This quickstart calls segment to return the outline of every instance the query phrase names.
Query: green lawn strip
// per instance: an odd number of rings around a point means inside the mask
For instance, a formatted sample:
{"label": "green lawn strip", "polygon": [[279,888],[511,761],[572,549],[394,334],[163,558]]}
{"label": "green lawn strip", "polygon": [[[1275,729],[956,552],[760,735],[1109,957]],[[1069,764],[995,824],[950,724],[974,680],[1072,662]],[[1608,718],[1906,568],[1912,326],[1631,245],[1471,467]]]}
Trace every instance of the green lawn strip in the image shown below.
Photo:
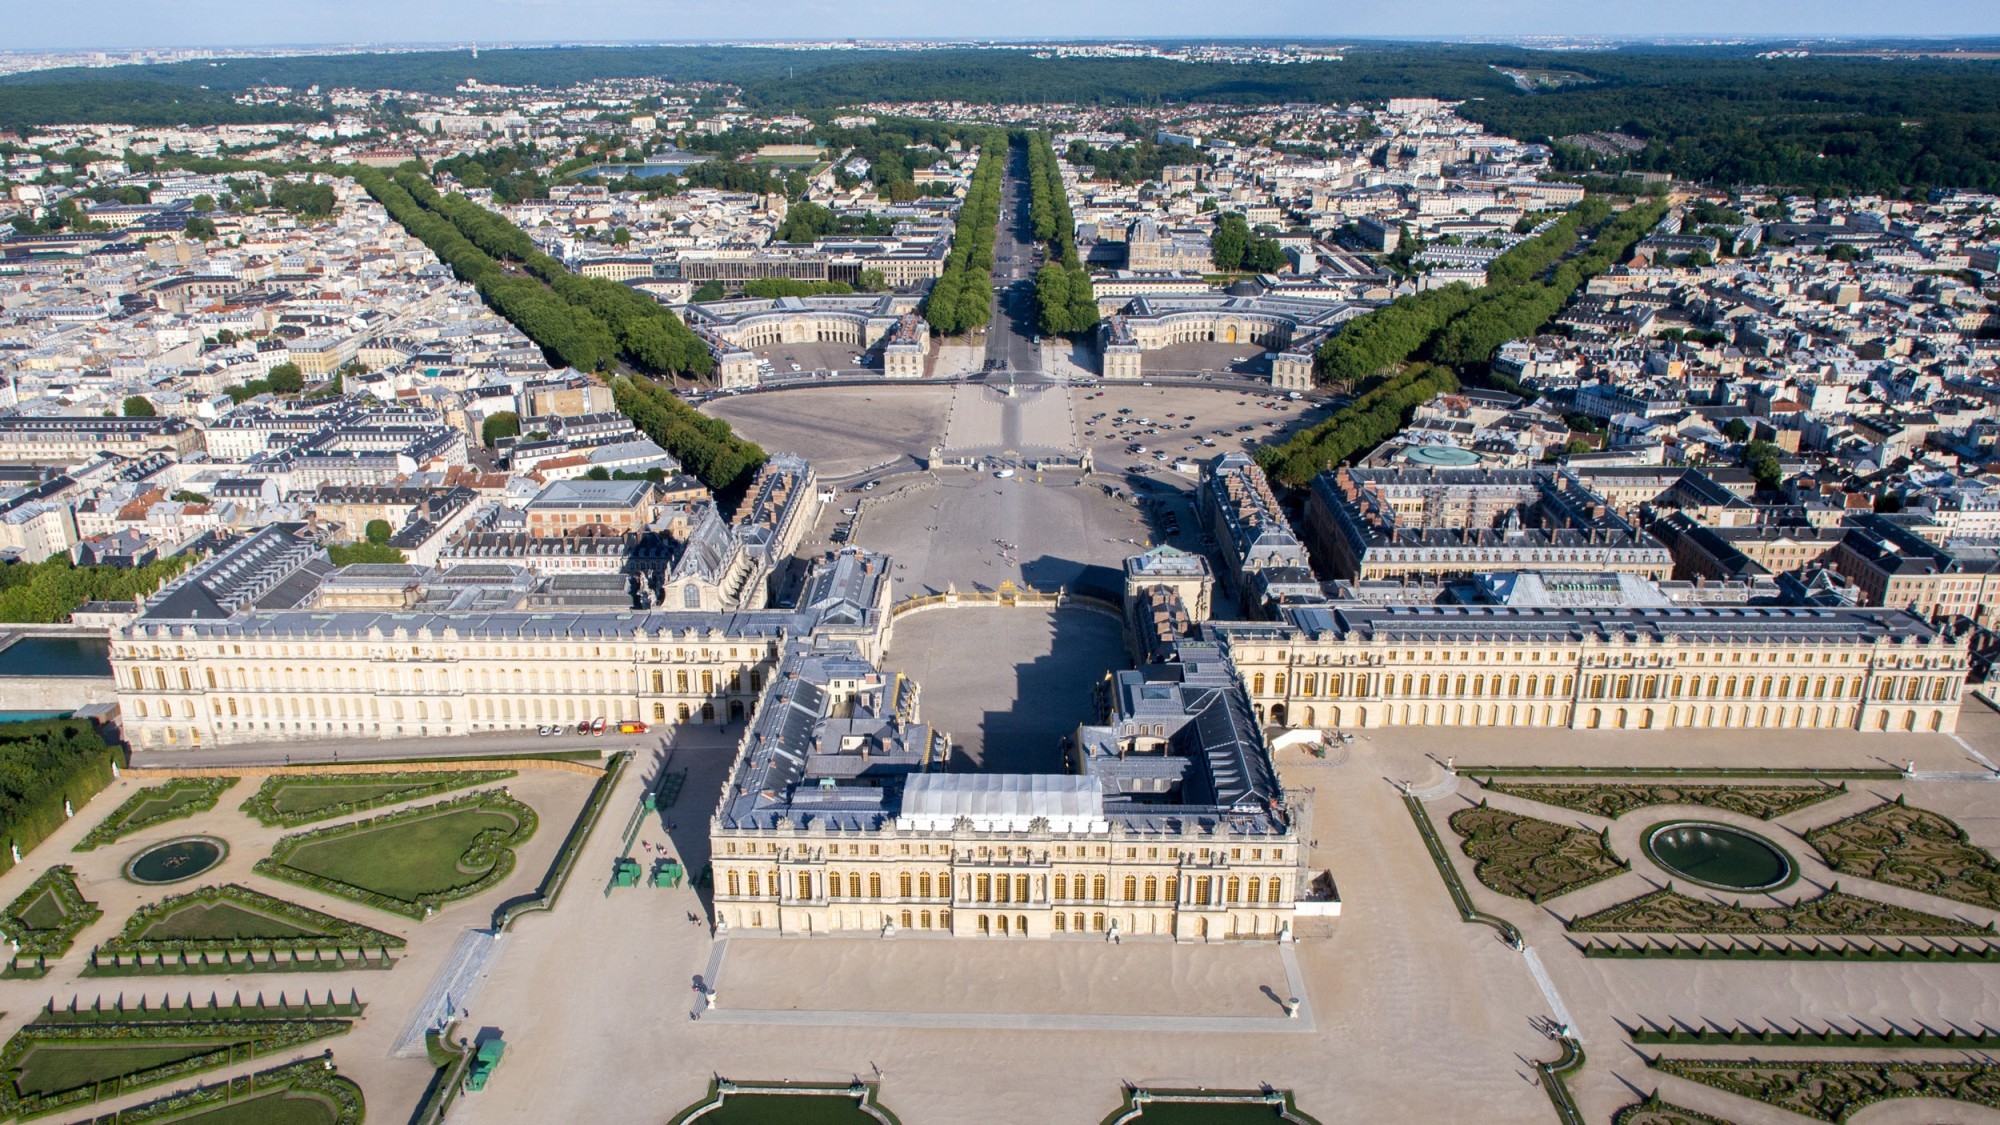
{"label": "green lawn strip", "polygon": [[1729,811],[1767,821],[1846,793],[1846,786],[1808,785],[1666,784],[1618,784],[1579,782],[1518,782],[1490,780],[1480,783],[1490,791],[1612,819],[1638,808],[1668,805],[1690,805]]}
{"label": "green lawn strip", "polygon": [[1849,1032],[1833,1027],[1784,1029],[1775,1027],[1698,1028],[1645,1026],[1628,1029],[1632,1043],[1657,1045],[1831,1047],[1934,1049],[1987,1049],[2000,1042],[2000,1033],[1984,1028],[1976,1033],[1962,1030],[1938,1031],[1921,1025],[1915,1030],[1906,1030],[1889,1023],[1890,1030],[1879,1031],[1863,1027]]}
{"label": "green lawn strip", "polygon": [[1586,958],[1884,962],[1971,962],[2000,963],[2000,945],[1967,943],[1823,944],[1800,944],[1767,941],[1755,938],[1712,940],[1698,938],[1692,941],[1586,941],[1575,946]]}
{"label": "green lawn strip", "polygon": [[283,837],[255,871],[397,914],[420,919],[445,902],[475,895],[504,880],[515,866],[514,848],[529,839],[538,825],[533,809],[496,790],[487,790],[431,805]]}
{"label": "green lawn strip", "polygon": [[30,1023],[30,1027],[105,1025],[128,1026],[153,1023],[182,1024],[225,1021],[246,1022],[358,1018],[367,1008],[350,989],[350,998],[341,1001],[329,990],[324,1001],[314,1000],[309,991],[300,993],[296,1001],[281,992],[276,1002],[266,1001],[260,992],[253,1002],[245,1003],[239,991],[225,1005],[213,991],[205,1004],[196,1000],[191,992],[177,1005],[169,992],[153,1005],[142,995],[134,1006],[126,1006],[122,993],[110,1008],[95,999],[90,1007],[81,1007],[74,996],[68,1007],[57,1007],[51,999]]}
{"label": "green lawn strip", "polygon": [[877,1100],[878,1088],[872,1085],[857,1082],[838,1086],[801,1083],[740,1083],[725,1081],[711,1083],[708,1095],[671,1118],[671,1125],[682,1125],[698,1116],[701,1125],[877,1125],[883,1120],[898,1125],[900,1120]]}
{"label": "green lawn strip", "polygon": [[360,1125],[365,1116],[365,1103],[358,1085],[332,1071],[327,1057],[305,1059],[211,1085],[199,1085],[95,1120],[93,1125],[325,1125]]}
{"label": "green lawn strip", "polygon": [[214,808],[221,794],[240,780],[235,777],[175,778],[159,785],[146,787],[135,792],[88,832],[74,847],[75,851],[86,852],[155,825],[187,817]]}
{"label": "green lawn strip", "polygon": [[1987,851],[1972,844],[1963,829],[1945,816],[1906,805],[1902,797],[1805,833],[1805,839],[1834,871],[2000,911],[2000,863]]}
{"label": "green lawn strip", "polygon": [[1454,812],[1446,822],[1462,839],[1462,852],[1475,861],[1475,876],[1488,887],[1500,893],[1538,903],[1628,871],[1630,864],[1613,854],[1601,835],[1480,804]]}
{"label": "green lawn strip", "polygon": [[1612,1119],[1612,1125],[1735,1125],[1730,1121],[1663,1101],[1655,1091],[1640,1102],[1629,1105],[1619,1110]]}
{"label": "green lawn strip", "polygon": [[46,870],[0,914],[0,934],[15,944],[14,964],[24,959],[42,959],[61,956],[69,950],[79,932],[101,916],[102,911],[95,903],[85,900],[76,884],[74,868],[59,864]]}
{"label": "green lawn strip", "polygon": [[1569,930],[1585,933],[1608,932],[1741,935],[1841,935],[1895,937],[1944,936],[1991,936],[1995,927],[1932,914],[1843,893],[1837,884],[1819,896],[1794,903],[1751,907],[1738,903],[1720,903],[1679,893],[1671,885],[1593,913],[1569,919]]}
{"label": "green lawn strip", "polygon": [[329,819],[472,786],[498,783],[516,775],[514,770],[477,770],[473,771],[327,774],[321,775],[277,774],[267,777],[256,792],[242,805],[240,810],[268,826],[291,826]]}
{"label": "green lawn strip", "polygon": [[[255,967],[267,971],[277,968],[337,970],[350,965],[349,955],[367,962],[372,951],[386,961],[390,950],[403,948],[407,941],[395,935],[234,884],[198,888],[140,908],[127,921],[121,932],[97,946],[92,955],[91,974],[100,975],[147,968],[199,972]],[[262,953],[265,959],[246,966],[246,958]]]}
{"label": "green lawn strip", "polygon": [[1841,1122],[1868,1105],[1899,1098],[1938,1098],[2000,1109],[2000,1066],[1987,1061],[1955,1061],[1949,1062],[1716,1059],[1654,1057],[1648,1063],[1657,1070],[1821,1121]]}
{"label": "green lawn strip", "polygon": [[0,1073],[16,1075],[12,1081],[0,1086],[0,1113],[24,1117],[40,1115],[298,1046],[349,1030],[347,1020],[281,1019],[277,1020],[201,1020],[186,1022],[139,1021],[91,1024],[30,1024],[14,1035],[0,1051]]}
{"label": "green lawn strip", "polygon": [[598,822],[622,773],[633,757],[631,751],[621,751],[613,756],[595,783],[580,812],[534,894],[514,898],[496,909],[491,928],[497,933],[508,931],[519,917],[533,912],[552,910],[569,878],[588,838]]}
{"label": "green lawn strip", "polygon": [[1464,922],[1485,924],[1495,929],[1505,943],[1517,947],[1522,943],[1519,929],[1506,920],[1480,911],[1475,908],[1423,804],[1417,798],[1405,795],[1405,804],[1454,905]]}
{"label": "green lawn strip", "polygon": [[1231,1090],[1157,1090],[1128,1088],[1120,1106],[1104,1118],[1101,1125],[1127,1120],[1130,1113],[1138,1110],[1137,1125],[1253,1125],[1260,1122],[1287,1122],[1319,1125],[1316,1119],[1297,1109],[1290,1091]]}

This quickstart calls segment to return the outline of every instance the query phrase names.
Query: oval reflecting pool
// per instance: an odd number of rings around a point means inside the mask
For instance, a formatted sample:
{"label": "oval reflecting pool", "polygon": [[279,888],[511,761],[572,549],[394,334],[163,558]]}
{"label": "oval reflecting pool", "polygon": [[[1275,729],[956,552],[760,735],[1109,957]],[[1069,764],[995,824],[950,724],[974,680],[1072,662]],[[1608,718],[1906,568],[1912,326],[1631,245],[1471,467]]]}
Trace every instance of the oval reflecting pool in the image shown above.
{"label": "oval reflecting pool", "polygon": [[1713,822],[1681,821],[1657,825],[1644,835],[1644,848],[1650,858],[1664,869],[1696,883],[1715,888],[1753,891],[1774,889],[1793,880],[1796,870],[1788,855],[1776,845],[1752,832]]}
{"label": "oval reflecting pool", "polygon": [[216,865],[226,853],[227,847],[223,841],[210,837],[187,837],[156,845],[141,852],[127,863],[124,874],[131,881],[148,885],[172,883],[195,877]]}

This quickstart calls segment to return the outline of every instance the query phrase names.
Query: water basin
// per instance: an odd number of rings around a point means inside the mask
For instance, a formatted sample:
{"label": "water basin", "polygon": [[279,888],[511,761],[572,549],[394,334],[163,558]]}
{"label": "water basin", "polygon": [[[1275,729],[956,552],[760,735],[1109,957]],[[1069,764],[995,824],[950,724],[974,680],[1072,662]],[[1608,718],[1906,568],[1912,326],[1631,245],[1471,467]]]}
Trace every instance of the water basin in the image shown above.
{"label": "water basin", "polygon": [[179,882],[199,875],[216,865],[227,853],[226,842],[212,837],[186,837],[152,846],[139,853],[126,865],[124,873],[127,879],[140,884],[155,885]]}
{"label": "water basin", "polygon": [[1771,890],[1789,883],[1796,877],[1796,866],[1782,849],[1757,834],[1719,823],[1696,821],[1677,821],[1655,826],[1644,835],[1644,849],[1650,859],[1670,873],[1711,888],[1751,891]]}

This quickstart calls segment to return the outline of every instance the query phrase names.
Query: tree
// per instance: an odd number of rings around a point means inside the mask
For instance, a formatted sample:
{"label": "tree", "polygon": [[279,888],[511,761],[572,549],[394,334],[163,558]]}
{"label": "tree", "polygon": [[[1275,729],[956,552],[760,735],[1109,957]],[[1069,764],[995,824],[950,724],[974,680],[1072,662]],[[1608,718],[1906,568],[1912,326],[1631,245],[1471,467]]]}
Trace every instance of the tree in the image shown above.
{"label": "tree", "polygon": [[612,479],[610,471],[603,466],[593,466],[585,472],[585,479],[593,481],[608,481]]}
{"label": "tree", "polygon": [[621,227],[614,228],[610,235],[610,242],[617,246],[628,246],[631,241],[631,235],[628,229]]}
{"label": "tree", "polygon": [[123,416],[129,418],[146,418],[155,417],[157,412],[152,403],[144,397],[138,396],[130,396],[123,401]]}
{"label": "tree", "polygon": [[1230,213],[1221,216],[1211,240],[1211,257],[1216,267],[1224,272],[1236,270],[1242,266],[1250,244],[1250,236],[1246,220],[1239,214]]}
{"label": "tree", "polygon": [[518,413],[511,411],[501,411],[488,416],[481,425],[481,440],[486,447],[493,448],[499,440],[519,435],[520,427]]}
{"label": "tree", "polygon": [[303,376],[300,368],[295,363],[285,362],[273,367],[264,380],[270,391],[277,393],[297,393],[303,388]]}
{"label": "tree", "polygon": [[1723,427],[1723,434],[1730,440],[1736,442],[1747,441],[1751,435],[1751,430],[1747,423],[1741,418],[1730,418]]}
{"label": "tree", "polygon": [[208,212],[216,210],[216,200],[212,195],[204,193],[193,197],[191,204],[193,209],[198,212]]}
{"label": "tree", "polygon": [[864,269],[859,272],[855,288],[862,292],[883,292],[890,288],[886,275],[883,271],[871,269]]}
{"label": "tree", "polygon": [[185,221],[182,231],[183,235],[190,239],[203,242],[215,240],[219,236],[215,223],[210,219],[203,216],[191,216]]}
{"label": "tree", "polygon": [[370,519],[365,526],[364,532],[367,542],[379,545],[386,545],[394,533],[393,527],[386,519]]}
{"label": "tree", "polygon": [[1778,455],[1780,451],[1774,444],[1763,441],[1752,441],[1744,449],[1744,465],[1757,480],[1759,488],[1765,491],[1776,491],[1782,482],[1783,474]]}
{"label": "tree", "polygon": [[724,288],[719,281],[711,280],[705,282],[693,291],[691,300],[697,302],[706,302],[722,300],[725,296]]}

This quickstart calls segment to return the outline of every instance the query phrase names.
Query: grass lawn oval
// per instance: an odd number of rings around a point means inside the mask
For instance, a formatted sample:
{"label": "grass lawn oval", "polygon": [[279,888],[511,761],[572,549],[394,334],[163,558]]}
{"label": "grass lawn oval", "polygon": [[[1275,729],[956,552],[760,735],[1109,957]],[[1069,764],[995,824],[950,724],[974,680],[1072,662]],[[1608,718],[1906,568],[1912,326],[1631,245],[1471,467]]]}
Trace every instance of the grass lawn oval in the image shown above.
{"label": "grass lawn oval", "polygon": [[260,873],[294,882],[382,909],[419,918],[446,901],[469,897],[497,884],[513,870],[513,848],[529,839],[538,823],[533,809],[498,791],[486,791],[442,803],[285,837],[257,868]]}

